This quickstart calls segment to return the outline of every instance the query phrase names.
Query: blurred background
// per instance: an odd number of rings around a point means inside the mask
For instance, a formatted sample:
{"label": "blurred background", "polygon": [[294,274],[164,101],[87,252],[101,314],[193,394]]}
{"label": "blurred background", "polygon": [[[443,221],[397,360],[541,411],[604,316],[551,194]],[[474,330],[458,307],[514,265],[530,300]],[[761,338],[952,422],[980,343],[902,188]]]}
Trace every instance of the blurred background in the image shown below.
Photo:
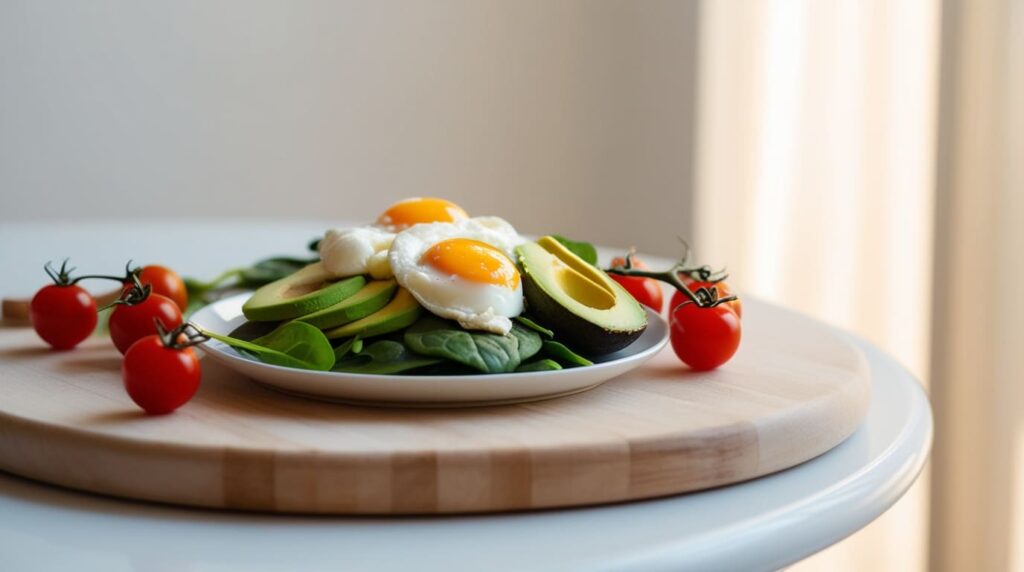
{"label": "blurred background", "polygon": [[1013,295],[1024,279],[1017,256],[1024,248],[1024,3],[1016,0],[790,1],[602,1],[273,2],[236,0],[151,2],[0,0],[0,223],[166,217],[371,220],[391,201],[408,196],[443,196],[478,214],[501,214],[525,233],[555,232],[667,256],[679,253],[675,236],[687,236],[702,260],[727,265],[741,291],[798,309],[864,336],[901,360],[929,388],[936,414],[935,448],[928,472],[890,512],[863,531],[792,569],[797,570],[1024,570],[1024,399],[1017,348],[1024,342],[1024,301]]}

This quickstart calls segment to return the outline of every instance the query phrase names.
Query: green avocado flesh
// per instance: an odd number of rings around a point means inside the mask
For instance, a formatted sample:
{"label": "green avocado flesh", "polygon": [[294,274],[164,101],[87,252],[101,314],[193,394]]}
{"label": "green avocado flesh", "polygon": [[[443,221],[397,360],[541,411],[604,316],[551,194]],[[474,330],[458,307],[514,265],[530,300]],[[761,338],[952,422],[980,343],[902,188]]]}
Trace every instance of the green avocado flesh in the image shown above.
{"label": "green avocado flesh", "polygon": [[242,311],[247,319],[253,321],[268,321],[285,320],[307,315],[333,305],[355,294],[367,283],[363,275],[337,280],[323,268],[322,263],[318,262],[305,267],[286,277],[260,287],[243,306]]}
{"label": "green avocado flesh", "polygon": [[405,288],[399,288],[389,303],[379,310],[367,316],[334,329],[327,330],[325,333],[329,339],[337,339],[350,337],[358,335],[363,339],[397,331],[406,328],[417,320],[423,310],[410,293]]}
{"label": "green avocado flesh", "polygon": [[554,331],[556,338],[567,342],[574,348],[587,355],[603,355],[626,347],[640,336],[647,326],[647,312],[628,292],[601,270],[585,262],[552,237],[546,236],[533,243],[521,244],[516,250],[523,272],[523,287],[529,313],[544,326]]}
{"label": "green avocado flesh", "polygon": [[393,280],[381,280],[369,282],[353,295],[333,305],[318,311],[302,316],[296,319],[315,326],[321,329],[331,329],[354,321],[370,315],[383,308],[392,299],[398,284]]}

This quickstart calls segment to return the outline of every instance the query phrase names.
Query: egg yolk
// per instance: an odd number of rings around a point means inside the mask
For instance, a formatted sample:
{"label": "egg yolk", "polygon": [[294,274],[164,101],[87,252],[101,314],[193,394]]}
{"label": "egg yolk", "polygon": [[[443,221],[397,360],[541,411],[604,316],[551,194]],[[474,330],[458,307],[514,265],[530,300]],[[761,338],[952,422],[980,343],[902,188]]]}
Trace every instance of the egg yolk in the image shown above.
{"label": "egg yolk", "polygon": [[520,282],[520,275],[513,262],[501,251],[490,245],[480,241],[462,238],[453,238],[436,243],[424,252],[421,261],[446,274],[457,276],[469,281],[485,283],[516,289]]}
{"label": "egg yolk", "polygon": [[413,198],[400,201],[392,205],[379,216],[377,224],[392,227],[398,231],[420,223],[443,222],[452,222],[469,218],[468,214],[459,206],[447,200],[436,198]]}

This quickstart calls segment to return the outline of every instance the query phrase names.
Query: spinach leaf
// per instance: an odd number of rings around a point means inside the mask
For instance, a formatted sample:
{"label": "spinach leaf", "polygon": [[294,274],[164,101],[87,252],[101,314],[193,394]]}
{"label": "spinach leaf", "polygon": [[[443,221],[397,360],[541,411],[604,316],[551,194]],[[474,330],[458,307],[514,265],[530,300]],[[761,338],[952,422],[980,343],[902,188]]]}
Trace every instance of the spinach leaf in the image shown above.
{"label": "spinach leaf", "polygon": [[518,350],[520,362],[524,361],[532,357],[540,351],[542,347],[542,341],[540,335],[535,331],[526,327],[522,326],[514,322],[509,334],[518,339]]}
{"label": "spinach leaf", "polygon": [[334,351],[323,332],[308,324],[301,322],[288,322],[266,335],[251,341],[247,341],[202,330],[203,334],[249,354],[266,363],[287,367],[324,371],[328,370],[335,364]]}
{"label": "spinach leaf", "polygon": [[368,345],[358,352],[350,354],[337,362],[331,371],[366,374],[394,374],[441,363],[443,359],[419,356],[409,351],[402,343],[391,340],[379,340]]}
{"label": "spinach leaf", "polygon": [[284,324],[268,334],[253,340],[256,345],[279,351],[299,360],[315,365],[315,369],[328,370],[334,363],[334,350],[326,336],[317,328],[308,324],[299,325],[297,322]]}
{"label": "spinach leaf", "polygon": [[579,241],[574,241],[558,234],[553,234],[552,237],[568,249],[586,262],[593,265],[597,265],[598,259],[596,248],[591,243]]}
{"label": "spinach leaf", "polygon": [[205,281],[192,277],[185,277],[183,278],[190,301],[194,298],[201,298],[206,294],[223,286],[232,279],[237,279],[242,269],[240,268],[234,268],[225,271],[209,281]]}
{"label": "spinach leaf", "polygon": [[541,326],[526,316],[521,315],[514,318],[514,320],[526,327],[535,331],[550,339],[554,337],[554,333],[550,330]]}
{"label": "spinach leaf", "polygon": [[254,322],[246,321],[226,335],[230,336],[229,337],[245,341],[252,341],[258,338],[266,335],[270,333],[280,326],[280,322]]}
{"label": "spinach leaf", "polygon": [[522,361],[524,353],[528,357],[534,355],[540,348],[540,338],[537,333],[517,324],[512,325],[515,332],[505,336],[483,332],[472,332],[462,329],[458,324],[432,316],[427,316],[417,322],[406,331],[403,338],[406,346],[414,352],[421,354],[449,359],[486,373],[498,373],[514,371]]}
{"label": "spinach leaf", "polygon": [[561,370],[562,366],[554,360],[545,358],[520,365],[515,371],[518,372],[524,372],[547,371]]}
{"label": "spinach leaf", "polygon": [[273,257],[256,262],[250,267],[240,269],[238,276],[238,285],[242,287],[257,287],[288,276],[319,259],[311,259],[291,257]]}
{"label": "spinach leaf", "polygon": [[561,362],[566,364],[570,367],[585,366],[593,365],[593,362],[575,353],[562,343],[551,340],[544,340],[543,347],[546,354],[557,359]]}
{"label": "spinach leaf", "polygon": [[277,256],[258,261],[249,266],[229,269],[209,281],[205,281],[186,276],[184,280],[189,299],[189,305],[185,313],[187,315],[193,311],[213,301],[219,296],[232,289],[245,288],[255,288],[287,276],[310,264],[319,260],[318,256],[308,258]]}

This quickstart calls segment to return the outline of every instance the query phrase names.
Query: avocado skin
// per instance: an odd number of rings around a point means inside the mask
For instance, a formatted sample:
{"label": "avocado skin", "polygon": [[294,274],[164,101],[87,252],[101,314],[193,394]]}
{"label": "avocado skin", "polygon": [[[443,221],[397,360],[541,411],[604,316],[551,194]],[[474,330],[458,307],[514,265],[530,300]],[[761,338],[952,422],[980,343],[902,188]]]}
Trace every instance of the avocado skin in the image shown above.
{"label": "avocado skin", "polygon": [[628,346],[642,335],[644,328],[632,331],[612,331],[575,315],[547,294],[530,273],[526,272],[522,275],[524,293],[530,315],[545,319],[542,325],[554,331],[556,339],[566,341],[575,349],[586,355],[598,356],[615,352]]}
{"label": "avocado skin", "polygon": [[[359,291],[366,283],[364,276],[355,276],[329,282],[331,277],[324,271],[320,263],[314,263],[286,277],[260,287],[243,305],[242,312],[249,321],[277,321],[286,320],[309,314],[335,304]],[[284,297],[280,294],[291,285],[320,283],[320,288],[292,299]]]}

